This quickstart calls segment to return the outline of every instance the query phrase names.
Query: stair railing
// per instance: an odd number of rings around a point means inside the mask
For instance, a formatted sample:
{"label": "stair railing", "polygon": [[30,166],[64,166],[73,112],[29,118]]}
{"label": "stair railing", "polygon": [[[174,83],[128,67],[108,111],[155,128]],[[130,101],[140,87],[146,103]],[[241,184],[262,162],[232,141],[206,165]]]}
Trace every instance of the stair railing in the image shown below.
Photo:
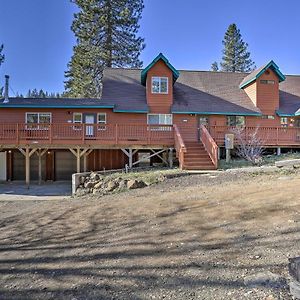
{"label": "stair railing", "polygon": [[208,153],[216,169],[218,166],[218,147],[216,143],[210,134],[207,129],[204,125],[200,125],[200,137],[201,141],[203,144],[205,149]]}
{"label": "stair railing", "polygon": [[178,125],[174,125],[174,137],[176,153],[176,157],[178,158],[179,162],[179,166],[182,170],[184,163],[184,154],[187,150],[179,130],[177,126]]}

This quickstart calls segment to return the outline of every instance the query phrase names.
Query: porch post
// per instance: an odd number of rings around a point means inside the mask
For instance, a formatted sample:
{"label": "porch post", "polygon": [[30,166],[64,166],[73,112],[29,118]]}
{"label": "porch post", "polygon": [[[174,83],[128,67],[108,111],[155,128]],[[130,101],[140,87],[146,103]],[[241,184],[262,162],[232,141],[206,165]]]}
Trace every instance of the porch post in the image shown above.
{"label": "porch post", "polygon": [[28,147],[27,147],[25,151],[25,180],[26,184],[28,187],[29,189],[30,181],[30,151]]}
{"label": "porch post", "polygon": [[38,156],[38,175],[39,185],[41,185],[42,179],[42,160],[41,149],[39,149],[37,154]]}
{"label": "porch post", "polygon": [[168,155],[169,167],[172,168],[173,168],[173,148],[170,148],[169,151]]}
{"label": "porch post", "polygon": [[131,169],[133,165],[133,153],[132,148],[129,148],[129,168]]}
{"label": "porch post", "polygon": [[76,154],[77,162],[77,173],[80,173],[80,150],[78,147],[77,152],[77,156]]}
{"label": "porch post", "polygon": [[277,147],[277,156],[280,156],[281,154],[281,147]]}

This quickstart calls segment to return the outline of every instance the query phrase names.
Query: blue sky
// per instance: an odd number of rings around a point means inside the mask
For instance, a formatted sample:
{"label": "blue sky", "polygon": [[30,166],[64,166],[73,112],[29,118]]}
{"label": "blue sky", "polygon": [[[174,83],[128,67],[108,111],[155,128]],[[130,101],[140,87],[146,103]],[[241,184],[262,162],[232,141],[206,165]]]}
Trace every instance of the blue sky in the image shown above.
{"label": "blue sky", "polygon": [[[240,29],[244,39],[249,45],[249,49],[257,66],[261,65],[272,59],[276,62],[284,74],[300,74],[300,43],[299,22],[300,0],[275,0],[271,1],[252,0],[249,8],[249,1],[231,0],[185,0],[145,0],[145,7],[141,22],[140,35],[146,38],[146,47],[141,56],[146,66],[159,52],[163,52],[174,66],[179,69],[209,70],[212,62],[221,58],[222,40],[225,32],[229,24],[235,22]],[[24,93],[30,88],[42,88],[47,91],[63,91],[64,72],[72,54],[72,50],[75,40],[70,27],[76,7],[68,0],[0,0],[1,15],[0,22],[0,43],[4,43],[5,47],[6,61],[0,68],[0,81],[3,81],[4,74],[9,74],[11,78],[11,86],[14,91]]]}

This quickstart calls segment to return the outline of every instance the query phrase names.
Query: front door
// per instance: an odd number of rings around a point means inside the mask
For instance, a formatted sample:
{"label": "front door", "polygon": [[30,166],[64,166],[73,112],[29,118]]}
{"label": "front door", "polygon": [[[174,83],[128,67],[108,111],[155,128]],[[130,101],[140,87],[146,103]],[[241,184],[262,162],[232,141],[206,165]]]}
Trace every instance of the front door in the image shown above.
{"label": "front door", "polygon": [[202,116],[200,115],[198,119],[198,125],[199,141],[200,139],[200,129],[201,125],[204,125],[207,129],[209,125],[209,120],[208,116]]}
{"label": "front door", "polygon": [[[95,116],[93,115],[85,115],[85,124],[95,124]],[[94,134],[94,126],[90,126],[86,125],[86,130],[85,128],[86,134],[86,136],[93,136]]]}

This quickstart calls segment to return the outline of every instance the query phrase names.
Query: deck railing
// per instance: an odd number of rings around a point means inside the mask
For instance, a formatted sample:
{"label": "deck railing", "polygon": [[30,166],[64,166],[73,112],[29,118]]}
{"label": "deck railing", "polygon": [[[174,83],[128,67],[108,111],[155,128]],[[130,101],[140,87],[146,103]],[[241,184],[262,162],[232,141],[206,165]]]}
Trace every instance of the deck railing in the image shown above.
{"label": "deck railing", "polygon": [[186,151],[186,147],[183,140],[179,130],[177,126],[175,124],[174,127],[174,141],[176,153],[176,155],[178,159],[179,163],[179,167],[182,168],[183,168],[184,160],[184,154]]}
{"label": "deck railing", "polygon": [[200,138],[203,144],[213,163],[216,168],[218,167],[218,147],[215,141],[212,137],[207,129],[204,125],[201,125],[200,128]]}
{"label": "deck railing", "polygon": [[[264,146],[300,146],[300,128],[294,127],[272,127],[258,126],[254,126],[248,127],[248,126],[241,129],[240,131],[243,135],[248,136],[257,132],[257,136],[262,142]],[[225,134],[228,133],[236,133],[236,127],[224,126],[209,126],[208,129],[209,133],[219,146],[224,146]]]}
{"label": "deck railing", "polygon": [[172,125],[154,125],[132,124],[81,124],[75,123],[39,124],[16,124],[0,123],[0,144],[32,144],[36,143],[49,144],[96,144],[98,143],[111,145],[124,144],[149,145],[163,145],[170,146],[174,144],[174,132]]}

